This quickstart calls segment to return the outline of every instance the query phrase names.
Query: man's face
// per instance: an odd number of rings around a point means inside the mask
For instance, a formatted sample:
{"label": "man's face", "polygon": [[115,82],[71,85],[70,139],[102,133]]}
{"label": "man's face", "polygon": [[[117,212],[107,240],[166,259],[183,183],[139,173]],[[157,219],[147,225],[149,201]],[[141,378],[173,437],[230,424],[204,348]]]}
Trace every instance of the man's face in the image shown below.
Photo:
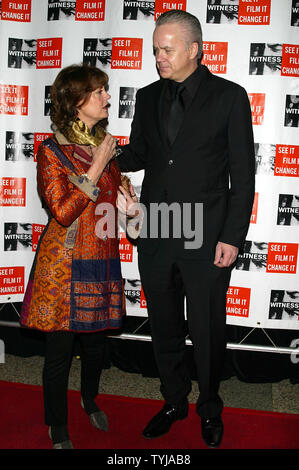
{"label": "man's face", "polygon": [[157,26],[153,35],[153,47],[156,60],[156,64],[161,77],[181,82],[185,80],[195,69],[197,66],[197,53],[198,47],[197,43],[192,43],[189,48],[186,43],[187,33],[180,25],[174,23]]}

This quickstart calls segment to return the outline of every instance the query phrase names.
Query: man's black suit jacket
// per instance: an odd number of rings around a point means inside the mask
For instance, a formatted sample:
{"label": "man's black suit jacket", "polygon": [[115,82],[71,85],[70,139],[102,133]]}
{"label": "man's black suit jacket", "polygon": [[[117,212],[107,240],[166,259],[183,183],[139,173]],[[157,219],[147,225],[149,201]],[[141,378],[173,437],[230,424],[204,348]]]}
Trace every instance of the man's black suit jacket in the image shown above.
{"label": "man's black suit jacket", "polygon": [[[249,225],[254,195],[255,158],[250,104],[245,89],[235,83],[211,74],[205,66],[199,65],[199,86],[193,101],[185,112],[184,121],[171,148],[167,145],[162,118],[162,110],[167,80],[161,79],[139,90],[136,95],[135,113],[133,118],[129,145],[123,147],[124,152],[118,158],[120,170],[126,172],[145,170],[140,201],[148,208],[150,203],[203,203],[203,245],[198,249],[184,249],[184,235],[177,242],[177,247],[183,257],[214,259],[216,245],[219,240],[240,248],[244,242]],[[138,251],[153,253],[159,245],[159,239],[140,238],[138,242]]]}

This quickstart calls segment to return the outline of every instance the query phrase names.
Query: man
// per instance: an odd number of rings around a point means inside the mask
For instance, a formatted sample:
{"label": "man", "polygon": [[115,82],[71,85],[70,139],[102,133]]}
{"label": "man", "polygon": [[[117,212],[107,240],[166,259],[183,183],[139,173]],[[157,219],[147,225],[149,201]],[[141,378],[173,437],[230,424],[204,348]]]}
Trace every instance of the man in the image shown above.
{"label": "man", "polygon": [[[153,45],[157,68],[161,79],[137,92],[135,109],[129,145],[125,146],[119,162],[122,171],[145,170],[140,199],[146,210],[145,220],[148,233],[140,235],[138,246],[140,275],[147,302],[154,352],[161,379],[161,392],[165,400],[163,408],[150,422],[143,432],[144,438],[155,438],[168,432],[175,421],[186,418],[188,411],[188,395],[191,389],[191,382],[184,363],[185,336],[184,301],[186,296],[188,329],[193,345],[200,393],[196,409],[201,419],[202,436],[208,446],[215,447],[220,444],[223,432],[222,411],[223,403],[218,394],[222,363],[225,350],[226,292],[229,285],[231,269],[248,230],[254,194],[254,168],[255,164],[250,105],[245,90],[238,85],[213,75],[199,61],[202,54],[201,26],[197,18],[186,12],[174,10],[164,13],[157,20],[153,38]],[[202,231],[203,244],[187,242],[185,222],[175,220],[177,214],[173,214],[173,225],[168,239],[161,232],[151,237],[151,209],[158,204],[167,204],[169,208],[173,203],[190,208],[191,222],[195,223],[194,238]],[[175,85],[183,85],[182,96],[175,100],[172,91]],[[203,210],[199,225],[198,209],[201,202]],[[177,228],[183,226],[182,236],[177,236]]]}

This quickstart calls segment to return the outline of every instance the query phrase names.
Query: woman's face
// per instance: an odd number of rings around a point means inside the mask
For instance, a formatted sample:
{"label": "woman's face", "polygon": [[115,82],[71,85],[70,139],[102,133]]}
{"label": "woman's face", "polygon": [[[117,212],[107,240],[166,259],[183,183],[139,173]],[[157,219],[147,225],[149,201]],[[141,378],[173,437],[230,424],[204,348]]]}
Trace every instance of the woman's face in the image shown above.
{"label": "woman's face", "polygon": [[92,92],[87,100],[82,106],[78,105],[77,110],[79,119],[83,121],[90,129],[99,121],[108,117],[108,102],[111,97],[105,89],[104,87],[100,87]]}

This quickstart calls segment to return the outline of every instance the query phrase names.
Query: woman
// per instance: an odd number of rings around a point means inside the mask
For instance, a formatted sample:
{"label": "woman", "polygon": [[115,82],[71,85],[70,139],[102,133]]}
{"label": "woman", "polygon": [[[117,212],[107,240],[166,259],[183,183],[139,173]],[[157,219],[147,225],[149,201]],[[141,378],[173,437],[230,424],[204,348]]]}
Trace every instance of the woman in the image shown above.
{"label": "woman", "polygon": [[[61,70],[51,88],[52,108],[51,117],[56,133],[39,146],[37,157],[37,177],[39,192],[51,214],[51,218],[40,239],[24,299],[20,321],[23,326],[46,332],[46,349],[43,376],[45,419],[55,449],[73,448],[68,432],[67,421],[67,385],[75,335],[79,337],[81,348],[81,403],[91,422],[97,429],[108,430],[107,416],[95,404],[103,361],[105,330],[120,328],[125,310],[125,302],[119,255],[117,231],[108,237],[104,224],[117,226],[117,210],[100,211],[101,207],[116,208],[117,192],[121,183],[121,176],[115,161],[110,161],[115,153],[115,139],[107,133],[104,139],[101,122],[108,117],[108,101],[110,97],[107,91],[108,76],[95,67],[74,65]],[[124,191],[128,202],[134,202],[130,195]]]}

